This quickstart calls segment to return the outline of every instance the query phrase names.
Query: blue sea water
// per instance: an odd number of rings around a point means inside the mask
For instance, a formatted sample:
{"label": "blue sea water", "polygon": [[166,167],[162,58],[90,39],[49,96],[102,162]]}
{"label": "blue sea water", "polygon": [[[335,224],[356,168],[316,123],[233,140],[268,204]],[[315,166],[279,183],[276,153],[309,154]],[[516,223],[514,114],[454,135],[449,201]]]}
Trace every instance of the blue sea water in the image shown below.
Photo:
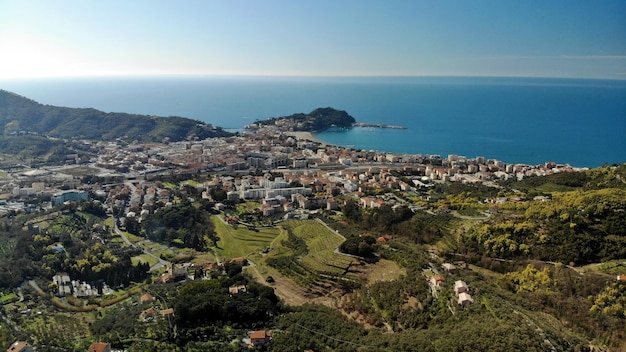
{"label": "blue sea water", "polygon": [[410,77],[364,77],[358,78],[310,77],[169,77],[165,78],[105,78],[18,80],[0,81],[0,89],[8,90],[45,104],[74,107],[92,107],[109,112],[123,112],[167,116],[185,116],[227,128],[240,128],[255,120],[301,112],[309,112],[318,107],[332,107],[345,110],[359,122],[401,125],[408,129],[353,128],[346,130],[329,130],[316,135],[319,139],[332,144],[399,153],[480,156],[515,163],[537,164],[549,161],[587,167],[626,162],[626,81],[528,78]]}

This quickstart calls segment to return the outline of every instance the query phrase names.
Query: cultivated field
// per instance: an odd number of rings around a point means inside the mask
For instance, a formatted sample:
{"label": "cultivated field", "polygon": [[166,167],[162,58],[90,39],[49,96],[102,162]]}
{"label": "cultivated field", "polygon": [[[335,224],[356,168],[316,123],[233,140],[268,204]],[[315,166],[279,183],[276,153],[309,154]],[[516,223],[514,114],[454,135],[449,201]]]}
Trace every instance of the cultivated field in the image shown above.
{"label": "cultivated field", "polygon": [[243,226],[239,226],[235,228],[231,225],[225,223],[222,219],[217,216],[213,216],[212,220],[215,226],[215,230],[219,237],[218,246],[215,250],[220,257],[228,260],[239,257],[245,257],[253,261],[260,256],[260,252],[266,247],[268,247],[274,238],[279,234],[280,230],[275,228],[257,228],[258,231],[250,230]]}
{"label": "cultivated field", "polygon": [[308,249],[308,254],[301,258],[301,263],[311,271],[331,275],[344,275],[352,265],[358,264],[358,260],[351,257],[335,253],[335,251],[344,240],[316,221],[308,220],[296,220],[287,222],[283,225],[291,229],[295,235],[304,240]]}
{"label": "cultivated field", "polygon": [[[258,228],[258,232],[242,226],[233,227],[214,215],[213,220],[216,232],[220,239],[218,243],[219,248],[214,248],[217,258],[227,260],[238,257],[245,257],[251,262],[246,271],[255,277],[258,281],[272,286],[278,296],[290,305],[300,305],[313,302],[329,305],[341,298],[343,289],[358,283],[370,283],[395,279],[404,272],[396,263],[384,259],[375,264],[366,264],[355,258],[335,252],[344,239],[315,220],[290,220],[281,223],[280,228]],[[305,252],[296,255],[289,238],[290,231],[306,248]],[[266,279],[271,276],[275,281],[267,284]],[[264,248],[270,248],[267,253],[263,253]]]}

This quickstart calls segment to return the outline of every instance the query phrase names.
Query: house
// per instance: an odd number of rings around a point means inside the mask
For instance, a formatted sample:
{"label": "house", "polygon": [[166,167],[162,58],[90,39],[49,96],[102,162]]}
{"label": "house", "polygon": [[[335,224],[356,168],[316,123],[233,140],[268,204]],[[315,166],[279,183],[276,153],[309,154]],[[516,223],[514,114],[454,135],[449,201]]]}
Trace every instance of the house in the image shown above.
{"label": "house", "polygon": [[88,196],[86,192],[82,191],[74,190],[66,190],[68,191],[63,191],[53,194],[51,200],[52,205],[55,206],[63,203],[70,200],[88,200]]}
{"label": "house", "polygon": [[111,352],[111,347],[110,343],[96,342],[95,342],[91,344],[88,350],[88,352]]}
{"label": "house", "polygon": [[173,280],[173,276],[170,274],[166,273],[161,276],[154,279],[154,283],[165,283],[169,282]]}
{"label": "house", "polygon": [[456,295],[460,295],[461,293],[465,293],[469,291],[467,284],[463,281],[459,280],[456,280],[454,286],[454,291]]}
{"label": "house", "polygon": [[472,296],[465,292],[463,292],[459,294],[458,300],[458,304],[464,306],[468,305],[473,302]]}
{"label": "house", "polygon": [[143,311],[140,315],[140,320],[145,321],[149,319],[150,318],[158,316],[159,312],[156,308],[152,307]]}
{"label": "house", "polygon": [[149,293],[144,293],[140,298],[140,303],[150,302],[155,300],[155,298]]}
{"label": "house", "polygon": [[235,285],[237,286],[233,286],[229,287],[229,292],[231,295],[235,295],[240,293],[244,293],[247,291],[245,285]]}
{"label": "house", "polygon": [[7,350],[7,352],[33,352],[34,350],[32,346],[26,342],[22,341],[15,341]]}
{"label": "house", "polygon": [[456,267],[453,264],[449,263],[443,263],[442,265],[443,269],[449,272],[450,273],[454,273],[456,271]]}
{"label": "house", "polygon": [[168,274],[171,275],[171,280],[176,281],[181,281],[186,279],[188,275],[188,273],[187,268],[183,267],[180,267],[175,264],[171,263],[168,263],[167,266]]}
{"label": "house", "polygon": [[159,313],[161,316],[170,317],[174,316],[174,310],[173,308],[169,308],[167,309],[166,309],[159,311]]}
{"label": "house", "polygon": [[249,334],[250,342],[250,346],[264,345],[268,343],[272,340],[272,333],[268,331],[262,330],[258,331],[254,331]]}
{"label": "house", "polygon": [[445,282],[445,278],[441,275],[434,275],[430,278],[431,284],[434,287],[439,287]]}

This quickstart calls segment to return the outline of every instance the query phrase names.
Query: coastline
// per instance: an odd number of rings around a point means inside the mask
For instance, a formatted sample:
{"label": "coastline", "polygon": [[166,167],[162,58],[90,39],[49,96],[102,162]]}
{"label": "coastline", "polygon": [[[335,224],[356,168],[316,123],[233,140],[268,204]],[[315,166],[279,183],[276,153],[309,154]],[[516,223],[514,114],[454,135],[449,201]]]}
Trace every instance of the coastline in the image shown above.
{"label": "coastline", "polygon": [[328,144],[324,142],[314,136],[311,132],[305,131],[288,131],[290,132],[285,132],[285,134],[292,136],[297,139],[302,140],[306,140],[310,141],[324,145]]}

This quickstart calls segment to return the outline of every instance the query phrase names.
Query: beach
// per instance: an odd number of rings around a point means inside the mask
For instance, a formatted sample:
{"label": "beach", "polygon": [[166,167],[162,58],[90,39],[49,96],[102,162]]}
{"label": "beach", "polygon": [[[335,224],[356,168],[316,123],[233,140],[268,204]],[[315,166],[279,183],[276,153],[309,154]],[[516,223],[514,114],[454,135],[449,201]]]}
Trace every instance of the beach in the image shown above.
{"label": "beach", "polygon": [[325,145],[328,144],[316,138],[311,132],[305,131],[291,131],[289,132],[285,132],[285,134],[295,137],[296,139],[303,140],[307,140]]}

